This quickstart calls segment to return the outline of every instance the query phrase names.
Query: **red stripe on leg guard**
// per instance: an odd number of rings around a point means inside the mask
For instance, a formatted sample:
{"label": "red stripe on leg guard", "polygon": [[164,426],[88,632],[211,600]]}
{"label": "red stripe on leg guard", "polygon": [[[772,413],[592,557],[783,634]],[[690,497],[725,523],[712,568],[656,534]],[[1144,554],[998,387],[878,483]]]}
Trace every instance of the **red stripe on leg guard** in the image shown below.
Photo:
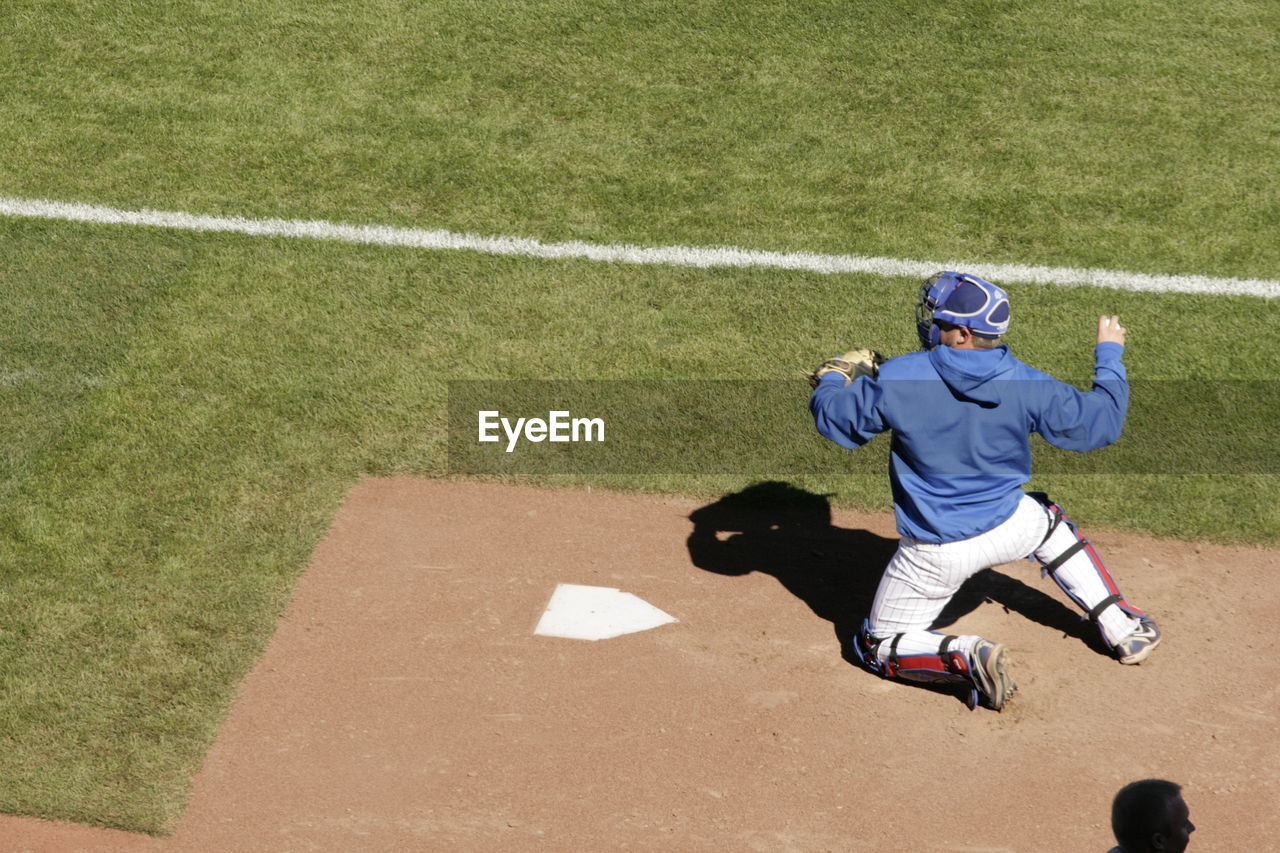
{"label": "red stripe on leg guard", "polygon": [[952,652],[948,654],[951,664],[938,655],[924,655],[899,657],[897,666],[897,670],[933,671],[943,674],[964,675],[968,672],[967,662],[963,654]]}
{"label": "red stripe on leg guard", "polygon": [[1124,599],[1123,594],[1100,558],[1093,549],[1091,544],[1086,544],[1084,550],[1090,559],[1093,565],[1109,592],[1116,596],[1120,596],[1120,600],[1116,604],[1124,610],[1138,618],[1147,615],[1131,605]]}

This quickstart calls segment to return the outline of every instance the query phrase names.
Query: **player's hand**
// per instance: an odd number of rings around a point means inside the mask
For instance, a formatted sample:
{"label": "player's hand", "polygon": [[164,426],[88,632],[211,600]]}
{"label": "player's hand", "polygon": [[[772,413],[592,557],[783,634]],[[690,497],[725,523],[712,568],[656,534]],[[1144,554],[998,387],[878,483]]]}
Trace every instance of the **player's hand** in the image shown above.
{"label": "player's hand", "polygon": [[1126,330],[1120,323],[1119,317],[1115,315],[1109,316],[1099,316],[1097,343],[1113,342],[1125,346]]}

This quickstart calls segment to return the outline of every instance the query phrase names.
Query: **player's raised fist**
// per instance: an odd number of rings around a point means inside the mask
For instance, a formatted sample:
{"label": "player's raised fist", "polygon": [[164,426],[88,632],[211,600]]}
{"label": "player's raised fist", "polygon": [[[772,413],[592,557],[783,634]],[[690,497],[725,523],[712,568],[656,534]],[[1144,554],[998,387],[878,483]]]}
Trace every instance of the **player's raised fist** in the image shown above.
{"label": "player's raised fist", "polygon": [[1109,316],[1104,315],[1099,317],[1097,343],[1114,342],[1124,346],[1126,338],[1126,329],[1120,324],[1119,317],[1115,315]]}

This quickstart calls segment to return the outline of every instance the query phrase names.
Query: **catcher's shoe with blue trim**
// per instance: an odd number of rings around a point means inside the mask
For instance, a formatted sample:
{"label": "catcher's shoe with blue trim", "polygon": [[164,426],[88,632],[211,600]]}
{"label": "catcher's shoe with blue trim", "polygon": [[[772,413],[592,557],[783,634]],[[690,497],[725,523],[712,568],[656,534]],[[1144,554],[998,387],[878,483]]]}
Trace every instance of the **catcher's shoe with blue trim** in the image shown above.
{"label": "catcher's shoe with blue trim", "polygon": [[976,687],[990,708],[999,712],[1016,689],[1016,685],[1007,670],[1008,658],[1006,646],[979,639],[972,656],[972,676]]}
{"label": "catcher's shoe with blue trim", "polygon": [[1159,643],[1162,637],[1161,632],[1154,621],[1148,618],[1143,618],[1138,629],[1115,646],[1114,653],[1119,662],[1126,665],[1138,664],[1145,660]]}

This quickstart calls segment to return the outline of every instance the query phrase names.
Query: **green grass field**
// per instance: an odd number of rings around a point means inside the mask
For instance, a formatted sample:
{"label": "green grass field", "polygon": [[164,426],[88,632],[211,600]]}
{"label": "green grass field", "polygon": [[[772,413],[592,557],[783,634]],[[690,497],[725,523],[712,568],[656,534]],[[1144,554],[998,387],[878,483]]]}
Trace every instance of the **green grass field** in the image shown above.
{"label": "green grass field", "polygon": [[[388,224],[556,240],[846,253],[1275,279],[1280,272],[1276,45],[1280,8],[1266,0],[1131,4],[1107,2],[837,3],[478,2],[137,0],[121,4],[11,0],[0,14],[0,195],[204,213]],[[703,270],[552,261],[43,221],[0,217],[0,292],[9,318],[0,345],[3,484],[0,527],[0,810],[157,833],[174,824],[204,753],[344,493],[363,475],[446,473],[447,381],[478,378],[568,380],[785,379],[849,344],[912,349],[915,280],[763,270]],[[1259,298],[1162,295],[1011,285],[1016,314],[1009,341],[1024,361],[1070,378],[1087,379],[1095,316],[1118,312],[1131,330],[1127,362],[1135,382],[1136,425],[1158,425],[1191,447],[1208,442],[1191,428],[1216,406],[1259,455],[1215,470],[1208,445],[1192,470],[1152,463],[1100,474],[1056,469],[1037,479],[1083,523],[1195,538],[1280,545],[1280,461],[1271,395],[1250,396],[1280,371],[1274,340],[1280,304]],[[748,433],[753,451],[771,443],[811,444],[831,465],[794,479],[847,505],[887,510],[888,485],[803,429]],[[546,482],[717,496],[779,471],[540,476]],[[1200,394],[1201,383],[1222,378],[1245,394]]]}

